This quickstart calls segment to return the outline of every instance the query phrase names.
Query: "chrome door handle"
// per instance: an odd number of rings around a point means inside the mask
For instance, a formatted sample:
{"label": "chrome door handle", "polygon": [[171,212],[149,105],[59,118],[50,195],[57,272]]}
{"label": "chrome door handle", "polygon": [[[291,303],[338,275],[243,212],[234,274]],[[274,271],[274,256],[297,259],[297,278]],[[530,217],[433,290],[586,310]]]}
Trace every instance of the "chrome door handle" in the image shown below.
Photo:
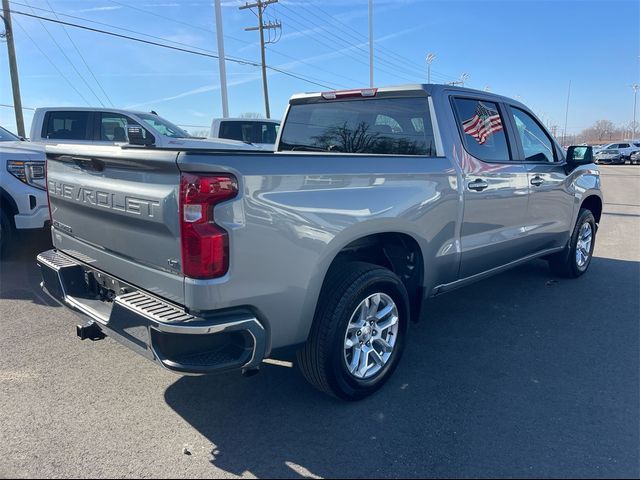
{"label": "chrome door handle", "polygon": [[544,183],[544,179],[539,176],[535,176],[535,177],[531,179],[530,183],[534,186],[540,186]]}
{"label": "chrome door handle", "polygon": [[480,179],[476,179],[475,181],[468,184],[468,188],[471,190],[477,191],[481,191],[485,189],[489,186],[487,182]]}

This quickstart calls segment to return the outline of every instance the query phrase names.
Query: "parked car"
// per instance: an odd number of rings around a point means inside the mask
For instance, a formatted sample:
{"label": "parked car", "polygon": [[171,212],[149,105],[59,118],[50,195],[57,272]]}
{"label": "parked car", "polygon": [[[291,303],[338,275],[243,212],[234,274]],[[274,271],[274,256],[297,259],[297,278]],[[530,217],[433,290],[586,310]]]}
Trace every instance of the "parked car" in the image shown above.
{"label": "parked car", "polygon": [[7,245],[13,240],[18,230],[43,228],[49,219],[47,196],[45,190],[45,177],[44,173],[45,157],[44,148],[21,139],[4,128],[0,127],[0,250],[6,250]]}
{"label": "parked car", "polygon": [[631,154],[640,149],[640,146],[631,142],[623,142],[619,143],[612,143],[607,145],[600,150],[601,152],[605,150],[614,150],[614,149],[619,151],[623,158],[623,163],[630,158]]}
{"label": "parked car", "polygon": [[131,148],[78,155],[73,145],[57,145],[48,150],[48,190],[52,209],[54,249],[38,255],[45,292],[85,318],[76,330],[81,338],[100,338],[104,333],[174,372],[196,374],[233,370],[255,373],[264,359],[284,349],[298,349],[298,364],[306,379],[322,391],[344,399],[357,400],[377,391],[391,375],[412,335],[408,324],[421,318],[428,299],[539,257],[547,260],[553,272],[570,278],[584,275],[590,264],[602,210],[601,180],[589,146],[570,147],[566,155],[532,112],[518,101],[486,92],[441,85],[409,86],[296,95],[290,101],[275,152],[203,152],[191,149]]}
{"label": "parked car", "polygon": [[617,149],[604,149],[595,154],[595,159],[596,163],[601,164],[625,164],[625,159],[621,151]]}
{"label": "parked car", "polygon": [[140,127],[140,132],[146,144],[162,148],[186,148],[228,150],[260,149],[258,147],[239,141],[220,139],[208,139],[193,137],[186,131],[154,113],[150,113],[118,109],[98,108],[77,108],[61,107],[59,108],[40,108],[35,111],[31,129],[31,141],[36,143],[55,144],[106,145],[125,145],[129,143],[129,127],[134,126]]}
{"label": "parked car", "polygon": [[276,139],[280,124],[279,120],[265,119],[239,118],[216,118],[212,123],[210,136],[214,138],[222,138],[229,139],[251,143],[267,150],[274,151]]}
{"label": "parked car", "polygon": [[640,164],[640,150],[635,152],[630,156],[630,163],[633,164]]}

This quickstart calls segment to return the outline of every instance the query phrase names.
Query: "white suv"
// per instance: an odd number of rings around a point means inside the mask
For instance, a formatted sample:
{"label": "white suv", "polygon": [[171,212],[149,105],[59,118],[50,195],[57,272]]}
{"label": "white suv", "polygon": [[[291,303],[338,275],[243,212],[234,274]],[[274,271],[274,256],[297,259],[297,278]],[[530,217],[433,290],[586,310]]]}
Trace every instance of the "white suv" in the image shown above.
{"label": "white suv", "polygon": [[630,160],[631,154],[637,151],[640,151],[640,142],[634,142],[627,141],[623,142],[617,143],[612,143],[605,146],[599,150],[605,150],[614,149],[620,151],[623,157],[623,160]]}
{"label": "white suv", "polygon": [[48,202],[45,187],[45,154],[44,147],[22,140],[0,126],[0,249],[4,249],[17,230],[43,228],[49,220]]}

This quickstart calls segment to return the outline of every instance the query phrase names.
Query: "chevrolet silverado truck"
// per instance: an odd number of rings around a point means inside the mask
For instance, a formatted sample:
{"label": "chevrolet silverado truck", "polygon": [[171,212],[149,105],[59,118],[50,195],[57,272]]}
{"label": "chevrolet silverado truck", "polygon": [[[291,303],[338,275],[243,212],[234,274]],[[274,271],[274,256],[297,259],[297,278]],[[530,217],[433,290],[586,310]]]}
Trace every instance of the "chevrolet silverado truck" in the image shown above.
{"label": "chevrolet silverado truck", "polygon": [[297,364],[308,381],[323,392],[348,400],[361,399],[380,388],[398,365],[406,342],[411,340],[411,324],[425,314],[429,299],[536,258],[545,258],[555,274],[578,278],[590,267],[602,205],[599,173],[589,146],[570,147],[566,154],[531,111],[521,103],[496,94],[440,85],[410,85],[395,87],[294,95],[290,100],[274,153],[150,147],[143,144],[98,149],[91,146],[56,145],[47,147],[47,182],[55,249],[38,255],[45,291],[84,318],[76,333],[83,339],[107,335],[170,370],[183,374],[201,374],[232,370],[255,373],[263,360],[285,349],[297,349]]}

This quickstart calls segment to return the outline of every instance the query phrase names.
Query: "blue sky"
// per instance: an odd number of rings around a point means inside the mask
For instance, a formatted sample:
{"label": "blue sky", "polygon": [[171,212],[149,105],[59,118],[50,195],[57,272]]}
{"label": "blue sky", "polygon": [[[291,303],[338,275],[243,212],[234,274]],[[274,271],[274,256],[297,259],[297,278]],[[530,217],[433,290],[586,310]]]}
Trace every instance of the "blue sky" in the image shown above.
{"label": "blue sky", "polygon": [[[576,132],[601,119],[609,119],[617,125],[630,123],[634,111],[631,84],[640,82],[640,2],[636,0],[532,1],[374,0],[375,85],[426,82],[425,56],[429,51],[438,55],[432,66],[432,82],[443,83],[458,79],[464,71],[470,75],[468,86],[518,98],[535,110],[544,122],[563,126],[568,85],[572,80],[568,132]],[[208,128],[212,118],[221,115],[218,60],[168,50],[67,27],[13,14],[23,105],[27,107],[101,105],[155,111],[192,131]],[[268,18],[283,22],[282,36],[277,43],[268,46],[266,63],[303,77],[310,82],[270,71],[269,78],[272,117],[282,116],[289,96],[295,92],[328,90],[311,82],[337,88],[368,86],[367,0],[283,0],[267,8]],[[53,9],[60,19],[201,51],[217,51],[213,0],[15,0],[12,9],[54,18]],[[258,33],[242,30],[258,23],[251,11],[237,9],[244,1],[222,0],[226,55],[256,61],[260,59]],[[230,113],[264,112],[260,68],[227,63]],[[3,44],[0,56],[1,74],[0,105],[12,104],[6,49]],[[0,106],[0,124],[16,131],[12,109]],[[31,121],[31,110],[24,111],[28,131]]]}

